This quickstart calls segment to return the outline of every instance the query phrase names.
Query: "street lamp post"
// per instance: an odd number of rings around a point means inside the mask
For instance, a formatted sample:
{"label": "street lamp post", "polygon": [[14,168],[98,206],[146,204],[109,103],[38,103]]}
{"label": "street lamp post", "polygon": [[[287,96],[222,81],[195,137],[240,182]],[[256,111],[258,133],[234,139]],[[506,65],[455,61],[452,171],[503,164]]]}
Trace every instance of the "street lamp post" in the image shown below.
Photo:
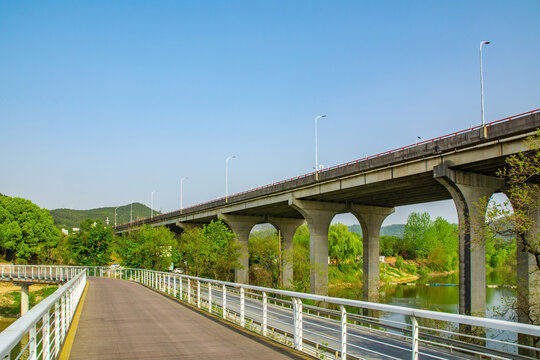
{"label": "street lamp post", "polygon": [[226,194],[225,199],[227,203],[228,200],[228,161],[232,159],[237,157],[231,155],[226,158]]}
{"label": "street lamp post", "polygon": [[318,158],[318,144],[317,127],[317,123],[320,118],[324,118],[327,116],[325,115],[319,115],[315,117],[315,166],[316,176],[316,180],[318,180],[318,173],[319,169]]}
{"label": "street lamp post", "polygon": [[481,107],[482,125],[484,133],[484,137],[486,134],[485,122],[484,115],[484,97],[483,76],[483,70],[482,51],[483,45],[487,45],[491,43],[488,41],[481,41],[480,46],[480,70],[481,90]]}
{"label": "street lamp post", "polygon": [[180,213],[182,213],[183,205],[183,183],[187,178],[188,177],[184,177],[180,179]]}
{"label": "street lamp post", "polygon": [[151,218],[153,218],[153,198],[155,191],[152,191],[151,194]]}
{"label": "street lamp post", "polygon": [[117,225],[117,211],[118,207],[116,207],[115,210],[115,228]]}

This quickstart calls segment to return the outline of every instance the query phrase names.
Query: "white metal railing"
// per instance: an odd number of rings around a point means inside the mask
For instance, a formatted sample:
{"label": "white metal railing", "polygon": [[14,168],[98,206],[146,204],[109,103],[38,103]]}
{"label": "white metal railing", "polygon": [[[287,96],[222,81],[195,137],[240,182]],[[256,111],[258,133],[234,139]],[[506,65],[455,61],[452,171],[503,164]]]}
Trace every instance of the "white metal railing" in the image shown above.
{"label": "white metal railing", "polygon": [[41,265],[0,265],[0,280],[14,281],[18,281],[18,280],[31,283],[34,282],[38,283],[43,282],[55,282],[62,283],[71,279],[82,270],[86,270],[88,267],[73,266]]}
{"label": "white metal railing", "polygon": [[5,265],[0,267],[0,279],[4,280],[32,282],[65,282],[59,289],[42,301],[0,333],[0,359],[28,359],[32,360],[43,359],[56,359],[63,343],[86,284],[87,274],[87,269],[83,267],[51,266],[21,266]]}
{"label": "white metal railing", "polygon": [[[358,359],[375,357],[393,359],[459,359],[463,358],[522,359],[536,358],[535,352],[540,353],[540,348],[517,344],[517,333],[540,339],[540,326],[512,322],[500,320],[415,309],[397,306],[294,292],[156,271],[140,269],[129,269],[113,270],[100,268],[99,275],[138,282],[256,332],[319,358],[346,359]],[[489,338],[486,334],[495,332],[510,334],[513,339]],[[384,315],[400,315],[406,321],[395,321]]]}
{"label": "white metal railing", "polygon": [[[137,282],[272,339],[319,358],[342,359],[359,359],[376,357],[383,359],[451,359],[473,358],[512,359],[531,359],[540,353],[540,348],[524,345],[517,343],[518,334],[538,339],[540,335],[540,326],[517,323],[507,321],[408,308],[396,306],[294,292],[143,269],[114,269],[103,267],[74,267],[76,276],[61,288],[0,334],[0,360],[6,356],[7,345],[5,332],[18,324],[14,329],[18,329],[17,341],[23,353],[22,339],[27,333],[29,339],[24,348],[27,353],[37,355],[28,359],[48,359],[57,354],[59,345],[50,346],[51,340],[46,343],[42,339],[53,333],[65,333],[70,323],[61,319],[65,307],[69,309],[66,319],[70,319],[84,287],[87,275],[133,281]],[[39,270],[34,267],[34,275],[55,273],[50,266]],[[510,335],[510,339],[491,336],[495,332]],[[72,305],[65,305],[66,299],[60,300],[68,294],[78,294],[66,301]],[[62,273],[70,272],[70,267],[63,267]],[[32,275],[32,270],[27,266],[26,275]],[[397,314],[403,320],[394,320]],[[20,267],[19,275],[25,271]]]}

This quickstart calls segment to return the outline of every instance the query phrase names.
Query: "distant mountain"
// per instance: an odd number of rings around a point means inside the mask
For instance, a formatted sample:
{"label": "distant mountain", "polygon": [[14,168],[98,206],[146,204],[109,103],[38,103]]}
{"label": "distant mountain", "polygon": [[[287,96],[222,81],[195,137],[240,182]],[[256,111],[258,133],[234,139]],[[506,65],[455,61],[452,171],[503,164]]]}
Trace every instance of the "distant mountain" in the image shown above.
{"label": "distant mountain", "polygon": [[[115,208],[116,208],[117,224],[129,222],[131,217],[131,204],[118,207],[108,207],[85,210],[58,209],[52,210],[50,212],[56,224],[68,228],[79,227],[79,224],[87,218],[103,220],[104,225],[108,217],[110,226],[114,226],[115,220]],[[140,203],[133,203],[133,220],[143,219],[151,216],[151,209],[145,205]],[[155,215],[160,213],[154,209],[154,215]]]}
{"label": "distant mountain", "polygon": [[[380,236],[386,235],[395,236],[402,238],[404,233],[405,224],[394,224],[390,225],[381,227]],[[360,225],[356,224],[354,225],[349,226],[349,230],[350,232],[354,232],[360,234],[362,234],[362,230]]]}

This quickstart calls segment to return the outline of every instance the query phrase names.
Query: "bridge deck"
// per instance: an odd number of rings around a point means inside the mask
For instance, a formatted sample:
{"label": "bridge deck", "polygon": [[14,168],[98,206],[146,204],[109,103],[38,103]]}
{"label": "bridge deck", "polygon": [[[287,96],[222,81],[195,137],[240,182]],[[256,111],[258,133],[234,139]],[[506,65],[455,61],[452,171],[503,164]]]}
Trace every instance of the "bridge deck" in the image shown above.
{"label": "bridge deck", "polygon": [[229,358],[285,359],[302,359],[306,357],[272,344],[214,320],[186,306],[135,283],[101,278],[90,278],[88,290],[71,351],[70,359],[193,359]]}

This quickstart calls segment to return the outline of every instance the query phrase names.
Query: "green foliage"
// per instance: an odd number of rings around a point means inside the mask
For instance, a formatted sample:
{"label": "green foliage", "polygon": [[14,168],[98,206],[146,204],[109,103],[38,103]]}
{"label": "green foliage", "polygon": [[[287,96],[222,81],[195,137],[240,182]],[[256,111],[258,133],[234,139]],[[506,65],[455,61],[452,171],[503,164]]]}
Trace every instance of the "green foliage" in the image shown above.
{"label": "green foliage", "polygon": [[421,213],[412,212],[408,217],[407,223],[404,230],[404,242],[408,245],[403,254],[407,258],[425,257],[429,252],[429,250],[432,246],[431,242],[433,239],[427,236],[428,229],[430,228],[431,224],[430,216],[427,212]]}
{"label": "green foliage", "polygon": [[380,254],[384,256],[395,256],[399,253],[403,243],[402,239],[396,236],[384,235],[379,237],[380,243]]}
{"label": "green foliage", "polygon": [[279,245],[279,241],[277,233],[274,229],[269,229],[267,230],[257,231],[252,233],[249,238],[250,268],[250,276],[253,283],[260,286],[275,287],[279,285],[280,260]]}
{"label": "green foliage", "polygon": [[108,265],[111,261],[111,248],[114,232],[112,228],[104,226],[101,220],[85,219],[79,226],[79,231],[69,237],[71,256],[76,265],[93,266],[103,266]]}
{"label": "green foliage", "polygon": [[409,259],[427,259],[426,263],[431,269],[439,271],[448,271],[457,269],[458,263],[459,230],[457,225],[448,223],[445,219],[438,217],[435,221],[431,221],[429,214],[425,212],[421,214],[417,213],[411,213],[405,226],[404,238],[402,242],[396,241],[392,244],[394,251]]}
{"label": "green foliage", "polygon": [[396,268],[400,269],[402,268],[404,263],[404,259],[400,256],[397,256],[395,263]]}
{"label": "green foliage", "polygon": [[115,250],[121,259],[121,264],[128,267],[152,269],[162,271],[167,271],[171,262],[180,262],[181,255],[179,251],[179,245],[172,232],[167,227],[152,227],[147,225],[133,232],[128,233],[119,238],[116,242]]}
{"label": "green foliage", "polygon": [[45,263],[49,262],[51,251],[57,244],[60,238],[60,231],[54,226],[54,222],[48,210],[40,208],[28,200],[20,198],[13,198],[5,196],[0,196],[0,248],[6,260],[22,263]]}
{"label": "green foliage", "polygon": [[309,252],[309,228],[304,224],[298,228],[293,238],[293,284],[297,291],[305,292],[309,291],[310,279],[310,272],[311,268]]}
{"label": "green foliage", "polygon": [[227,281],[232,280],[233,270],[241,265],[238,262],[240,248],[236,241],[236,235],[220,220],[205,225],[202,229],[196,228],[192,229],[182,234],[181,239],[181,248],[183,252],[183,257],[197,276],[210,277]]}
{"label": "green foliage", "polygon": [[[10,293],[4,294],[2,299],[0,299],[0,316],[16,316],[20,314],[21,302],[21,295],[20,291],[15,291]],[[58,286],[47,285],[42,288],[36,291],[32,291],[32,288],[30,288],[29,299],[29,308],[31,308],[38,304],[41,301],[53,293],[58,289]]]}
{"label": "green foliage", "polygon": [[[108,217],[110,226],[114,226],[115,216],[115,207],[106,207],[87,210],[57,209],[50,211],[56,225],[71,228],[77,227],[82,221],[88,218],[95,219],[99,219],[105,224]],[[140,203],[133,203],[132,209],[130,204],[118,207],[116,211],[117,219],[117,224],[128,223],[131,219],[132,214],[133,221],[140,219],[151,217],[151,209],[145,205]],[[153,214],[156,215],[160,213],[154,209]],[[131,210],[134,212],[131,214]]]}
{"label": "green foliage", "polygon": [[340,223],[330,226],[328,235],[329,249],[329,255],[332,260],[334,260],[339,268],[344,263],[350,260],[356,260],[357,256],[362,254],[362,239],[357,233],[350,232],[347,226]]}

